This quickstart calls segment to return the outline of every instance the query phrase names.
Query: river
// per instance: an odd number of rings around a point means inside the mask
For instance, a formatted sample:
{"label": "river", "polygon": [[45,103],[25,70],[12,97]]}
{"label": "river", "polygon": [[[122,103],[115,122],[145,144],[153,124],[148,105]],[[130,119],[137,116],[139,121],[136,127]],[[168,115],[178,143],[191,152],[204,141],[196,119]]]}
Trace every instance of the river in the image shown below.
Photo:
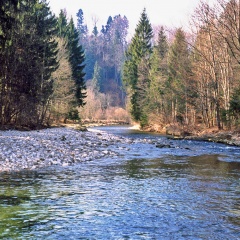
{"label": "river", "polygon": [[[122,150],[123,154],[110,158],[98,159],[70,166],[54,166],[33,171],[26,171],[6,173],[0,173],[0,239],[172,239],[240,239],[240,148],[215,143],[179,140],[170,140],[157,134],[143,133],[126,127],[116,126],[114,127],[99,127],[94,129],[108,132],[125,138],[136,139],[146,139],[146,144],[142,143],[131,145],[128,140],[118,151]],[[152,143],[162,141],[164,146],[158,147]]]}

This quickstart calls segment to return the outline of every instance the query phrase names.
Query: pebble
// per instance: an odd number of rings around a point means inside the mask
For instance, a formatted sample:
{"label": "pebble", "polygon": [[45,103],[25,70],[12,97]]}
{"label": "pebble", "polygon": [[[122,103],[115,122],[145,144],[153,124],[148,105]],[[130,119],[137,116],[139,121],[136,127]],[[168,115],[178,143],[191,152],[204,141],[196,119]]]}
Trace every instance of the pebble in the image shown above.
{"label": "pebble", "polygon": [[135,142],[139,142],[139,140],[133,140],[99,131],[95,130],[90,130],[83,133],[72,128],[61,127],[59,128],[51,128],[34,131],[18,131],[16,130],[0,131],[0,172],[7,171],[19,171],[25,169],[31,170],[53,165],[67,166],[85,161],[103,158],[120,156],[122,149],[129,150],[124,147],[125,143],[132,144]]}

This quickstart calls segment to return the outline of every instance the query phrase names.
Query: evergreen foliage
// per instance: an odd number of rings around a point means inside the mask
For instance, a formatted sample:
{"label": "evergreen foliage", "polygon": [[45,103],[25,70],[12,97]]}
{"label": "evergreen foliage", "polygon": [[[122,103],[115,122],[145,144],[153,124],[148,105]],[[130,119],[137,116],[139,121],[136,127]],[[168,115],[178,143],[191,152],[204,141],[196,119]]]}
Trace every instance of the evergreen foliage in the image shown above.
{"label": "evergreen foliage", "polygon": [[239,11],[240,7],[238,1],[218,1],[218,8],[211,8],[207,3],[200,5],[196,12],[195,25],[197,32],[195,36],[185,32],[180,28],[175,30],[167,37],[165,29],[161,27],[154,37],[152,28],[145,9],[142,12],[133,37],[128,45],[126,38],[128,33],[128,21],[126,17],[121,15],[109,16],[106,23],[99,32],[95,20],[93,30],[88,32],[88,27],[84,23],[84,16],[82,8],[77,13],[77,26],[75,28],[72,17],[69,22],[65,11],[61,10],[57,20],[51,12],[46,0],[10,0],[0,2],[0,125],[15,125],[35,128],[48,123],[53,117],[77,120],[79,107],[84,107],[86,98],[86,82],[90,87],[92,98],[98,104],[91,109],[93,116],[96,109],[100,109],[99,116],[107,115],[109,107],[125,106],[125,94],[133,120],[138,121],[143,127],[155,121],[159,125],[176,124],[187,126],[202,124],[208,127],[231,127],[233,121],[238,125],[239,113],[239,33]]}
{"label": "evergreen foliage", "polygon": [[168,84],[171,90],[172,96],[170,100],[172,103],[172,121],[177,121],[179,118],[184,119],[184,113],[187,119],[187,112],[188,88],[188,84],[191,73],[191,69],[190,56],[186,39],[184,31],[180,28],[176,31],[174,40],[169,50],[168,65],[169,71],[169,75]]}
{"label": "evergreen foliage", "polygon": [[5,47],[2,53],[2,58],[1,73],[1,94],[0,113],[1,111],[0,121],[2,125],[10,124],[14,123],[18,125],[24,125],[32,127],[40,126],[46,122],[50,101],[50,96],[53,90],[53,83],[51,75],[57,68],[58,64],[56,60],[57,50],[57,44],[54,39],[56,32],[56,19],[52,14],[45,0],[40,1],[34,1],[20,1],[17,6],[17,9],[11,8],[9,14],[14,17],[14,26],[8,30],[8,35],[12,37],[6,41]]}
{"label": "evergreen foliage", "polygon": [[[82,107],[86,104],[85,103],[84,99],[86,98],[86,87],[84,77],[85,75],[84,70],[85,66],[84,62],[85,60],[85,56],[83,50],[82,45],[79,44],[79,31],[75,28],[72,17],[69,22],[70,23],[68,23],[66,15],[62,9],[61,11],[58,20],[58,36],[63,38],[65,39],[67,43],[68,53],[69,62],[71,66],[71,77],[72,79],[75,83],[75,99],[72,100],[73,107]],[[81,12],[80,10],[79,15]]]}
{"label": "evergreen foliage", "polygon": [[[142,65],[143,69],[139,68],[140,63],[148,65],[152,51],[152,43],[153,31],[150,23],[146,13],[146,9],[144,9],[141,15],[139,22],[137,26],[131,43],[127,51],[126,56],[127,58],[124,65],[124,79],[125,85],[128,89],[129,93],[131,96],[131,114],[134,120],[139,121],[145,113],[144,113],[142,104],[140,104],[138,99],[147,97],[141,91],[142,87],[139,86],[146,85],[148,81],[149,83],[149,79],[148,72],[144,70],[147,66]],[[138,82],[140,78],[142,82]]]}
{"label": "evergreen foliage", "polygon": [[84,77],[85,75],[84,70],[85,64],[84,66],[84,61],[85,59],[83,49],[81,45],[79,45],[79,35],[77,30],[74,25],[72,17],[71,19],[68,26],[68,31],[67,35],[68,41],[69,54],[69,58],[72,69],[72,77],[75,82],[76,90],[75,89],[76,102],[77,106],[82,107],[85,105],[86,91],[85,93],[86,87]]}

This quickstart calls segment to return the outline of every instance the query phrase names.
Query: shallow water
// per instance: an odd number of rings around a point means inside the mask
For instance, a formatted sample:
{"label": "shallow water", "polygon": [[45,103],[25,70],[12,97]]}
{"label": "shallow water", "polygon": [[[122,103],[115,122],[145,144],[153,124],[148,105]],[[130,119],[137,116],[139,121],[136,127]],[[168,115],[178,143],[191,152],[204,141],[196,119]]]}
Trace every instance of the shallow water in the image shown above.
{"label": "shallow water", "polygon": [[[147,143],[140,142],[136,144],[123,146],[116,146],[116,151],[122,151],[122,155],[118,157],[87,162],[72,166],[64,167],[53,167],[31,172],[27,171],[15,173],[0,173],[0,239],[7,239],[240,239],[240,148],[220,144],[190,141],[172,141],[156,134],[148,134],[131,131],[125,127],[103,127],[98,129],[133,139],[140,138],[145,138]],[[164,142],[172,147],[157,148],[154,143]]]}

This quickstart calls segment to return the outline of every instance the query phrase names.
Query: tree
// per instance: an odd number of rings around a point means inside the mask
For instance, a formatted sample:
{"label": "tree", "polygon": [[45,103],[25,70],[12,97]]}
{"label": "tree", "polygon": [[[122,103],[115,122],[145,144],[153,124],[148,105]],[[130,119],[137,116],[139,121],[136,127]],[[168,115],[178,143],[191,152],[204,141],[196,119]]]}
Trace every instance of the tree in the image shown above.
{"label": "tree", "polygon": [[77,106],[82,107],[85,105],[86,91],[85,93],[86,87],[84,77],[85,75],[84,70],[85,64],[84,66],[84,61],[85,59],[83,50],[81,45],[79,45],[79,36],[78,32],[75,27],[73,21],[72,17],[68,25],[68,32],[67,34],[68,40],[69,58],[71,66],[72,72],[72,77],[75,83],[75,87],[76,87],[75,91],[76,103]]}
{"label": "tree", "polygon": [[168,61],[169,69],[169,78],[168,82],[171,93],[172,117],[172,121],[174,122],[178,121],[183,122],[183,118],[185,121],[185,123],[188,123],[188,98],[189,90],[192,91],[189,87],[189,82],[191,74],[191,65],[189,55],[188,45],[186,39],[184,31],[180,28],[176,31],[174,40],[169,50],[169,57]]}
{"label": "tree", "polygon": [[170,91],[166,88],[166,84],[168,77],[168,67],[167,63],[168,59],[168,49],[169,49],[166,35],[163,27],[161,27],[158,33],[158,38],[156,44],[153,49],[153,53],[150,60],[151,64],[150,75],[150,83],[148,92],[149,98],[148,104],[149,110],[149,114],[156,115],[158,122],[161,122],[163,124],[168,122],[168,114],[169,116],[168,109],[168,91]]}
{"label": "tree", "polygon": [[1,124],[9,124],[14,123],[18,125],[26,125],[32,127],[36,127],[45,123],[47,119],[47,114],[49,107],[49,98],[52,93],[52,86],[53,82],[50,75],[55,71],[58,66],[56,59],[57,49],[57,44],[54,40],[54,36],[56,32],[56,21],[47,4],[44,0],[40,2],[36,1],[28,1],[20,2],[17,6],[17,11],[12,13],[15,20],[14,25],[10,30],[10,34],[11,38],[6,42],[6,58],[2,63],[5,70],[4,77],[2,78],[1,105]]}
{"label": "tree", "polygon": [[57,22],[58,31],[57,35],[62,38],[67,38],[68,29],[68,25],[66,13],[65,11],[61,9],[58,17]]}
{"label": "tree", "polygon": [[165,58],[167,53],[168,53],[168,48],[169,48],[168,46],[167,37],[165,33],[164,27],[162,25],[158,33],[158,36],[156,48],[158,51],[160,58],[163,59]]}
{"label": "tree", "polygon": [[8,71],[7,67],[9,56],[9,52],[8,48],[11,41],[12,35],[13,30],[16,25],[17,18],[16,20],[16,17],[18,0],[12,0],[10,1],[0,1],[0,124],[4,124],[6,121],[6,117],[4,112],[5,110],[5,105],[8,98],[7,93],[7,84],[8,78],[7,80]]}
{"label": "tree", "polygon": [[96,93],[102,92],[102,87],[103,89],[102,82],[101,69],[98,63],[99,62],[96,62],[94,68],[94,70],[92,82],[93,89],[95,92]]}
{"label": "tree", "polygon": [[77,19],[77,30],[79,31],[80,43],[81,41],[81,40],[87,33],[88,32],[87,25],[84,24],[84,16],[82,8],[81,10],[80,8],[77,14],[76,13]]}
{"label": "tree", "polygon": [[51,105],[51,110],[52,118],[58,122],[63,119],[65,123],[69,115],[69,113],[72,109],[73,108],[72,103],[75,98],[74,94],[75,84],[72,78],[71,66],[69,60],[69,54],[67,44],[67,40],[63,38],[58,37],[57,39],[58,45],[58,52],[57,59],[59,63],[59,68],[54,72],[52,76],[54,80],[53,89],[53,93],[51,97],[52,104]]}
{"label": "tree", "polygon": [[[128,89],[128,93],[131,100],[131,113],[135,121],[140,121],[143,115],[144,115],[142,111],[142,106],[140,106],[138,101],[139,97],[139,92],[137,86],[139,78],[139,64],[143,61],[149,62],[150,57],[152,50],[152,46],[151,42],[153,35],[153,31],[150,23],[146,13],[146,9],[144,9],[142,13],[138,24],[136,28],[134,36],[130,45],[127,51],[126,56],[127,58],[124,65],[124,74],[123,78],[125,83],[125,85]],[[142,77],[147,79],[149,76]],[[145,71],[140,74],[142,75]]]}

